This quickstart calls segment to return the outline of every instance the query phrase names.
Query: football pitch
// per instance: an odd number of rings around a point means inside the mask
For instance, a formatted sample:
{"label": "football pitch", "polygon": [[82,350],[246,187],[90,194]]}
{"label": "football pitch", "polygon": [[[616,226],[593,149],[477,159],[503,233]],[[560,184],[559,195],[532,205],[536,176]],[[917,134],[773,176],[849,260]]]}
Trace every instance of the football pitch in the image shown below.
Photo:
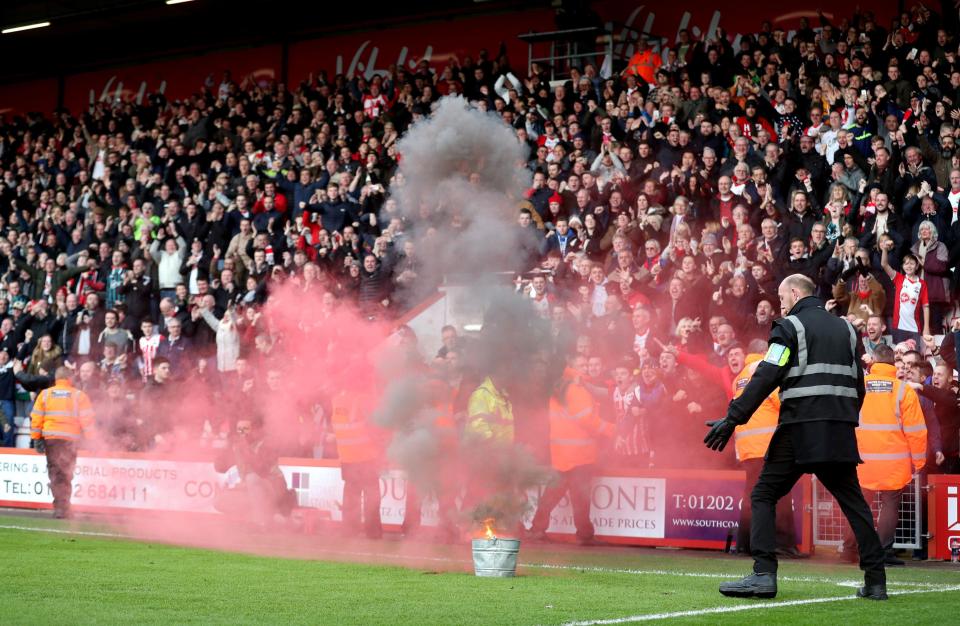
{"label": "football pitch", "polygon": [[781,564],[778,597],[773,600],[737,600],[721,597],[716,590],[720,581],[748,573],[749,559],[690,551],[614,547],[588,548],[526,544],[521,547],[518,577],[506,579],[476,578],[472,573],[469,546],[393,540],[340,542],[307,535],[252,533],[239,551],[223,551],[130,539],[103,525],[86,522],[63,522],[19,515],[0,515],[0,550],[4,572],[3,622],[13,624],[443,624],[541,624],[625,624],[655,621],[670,624],[950,624],[960,601],[960,565],[927,563],[888,570],[890,600],[884,603],[853,598],[862,573],[854,566],[828,560],[788,561]]}

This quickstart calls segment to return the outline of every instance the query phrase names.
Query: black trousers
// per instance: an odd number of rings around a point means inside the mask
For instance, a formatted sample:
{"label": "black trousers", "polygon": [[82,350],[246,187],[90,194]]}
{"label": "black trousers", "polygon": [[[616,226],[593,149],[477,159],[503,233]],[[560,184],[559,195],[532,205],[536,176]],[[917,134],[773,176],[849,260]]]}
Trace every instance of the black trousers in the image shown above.
{"label": "black trousers", "polygon": [[550,526],[550,515],[565,494],[569,492],[576,531],[576,536],[580,539],[593,539],[595,531],[590,517],[591,501],[591,486],[596,467],[592,464],[579,466],[564,472],[560,472],[553,482],[546,488],[538,502],[538,506],[531,525],[531,532],[544,532]]}
{"label": "black trousers", "polygon": [[860,568],[865,571],[865,582],[869,585],[885,583],[884,551],[874,527],[872,513],[863,496],[854,463],[818,463],[806,465],[797,465],[793,439],[790,429],[781,429],[771,442],[761,474],[751,496],[753,514],[750,539],[755,573],[776,573],[778,564],[776,554],[776,503],[788,493],[803,474],[812,472],[833,495],[852,528],[860,550]]}
{"label": "black trousers", "polygon": [[64,515],[69,513],[72,488],[72,482],[77,458],[76,446],[73,441],[56,439],[45,439],[47,468],[53,499],[54,510],[56,514]]}
{"label": "black trousers", "polygon": [[[764,463],[763,459],[758,458],[740,461],[746,476],[737,535],[737,545],[736,549],[738,553],[750,553],[750,540],[752,515],[751,494],[758,481]],[[789,493],[776,503],[776,545],[778,549],[796,549],[797,544],[792,499]]]}
{"label": "black trousers", "polygon": [[[342,512],[343,523],[345,528],[353,530],[362,529],[369,538],[378,538],[382,536],[381,513],[381,499],[379,475],[379,465],[375,462],[364,462],[360,463],[341,463],[341,474],[344,482]],[[361,501],[362,503],[362,520],[361,517]]]}

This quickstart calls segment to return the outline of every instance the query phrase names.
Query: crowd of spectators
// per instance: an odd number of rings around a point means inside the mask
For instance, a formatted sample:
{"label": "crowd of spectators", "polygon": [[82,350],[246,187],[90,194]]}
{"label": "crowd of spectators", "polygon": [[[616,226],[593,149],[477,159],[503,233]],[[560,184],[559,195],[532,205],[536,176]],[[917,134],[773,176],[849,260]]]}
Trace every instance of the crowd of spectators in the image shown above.
{"label": "crowd of spectators", "polygon": [[[518,210],[516,229],[517,287],[553,329],[555,358],[569,358],[621,427],[616,453],[638,465],[685,462],[650,454],[685,429],[699,442],[703,420],[722,415],[732,381],[780,313],[775,286],[790,273],[812,277],[829,308],[849,317],[862,333],[867,356],[879,341],[896,343],[907,376],[938,400],[928,410],[939,422],[935,466],[956,467],[960,438],[952,373],[957,361],[939,341],[956,326],[956,266],[960,253],[960,65],[957,40],[938,15],[921,6],[882,25],[867,11],[786,31],[767,22],[735,40],[720,28],[707,40],[682,31],[647,63],[650,43],[642,36],[624,72],[603,77],[600,62],[569,68],[569,79],[551,83],[542,64],[524,70],[485,50],[436,71],[424,61],[413,70],[395,67],[371,79],[320,73],[295,87],[234,82],[228,73],[179,102],[155,94],[142,102],[100,102],[87,111],[7,120],[0,129],[0,272],[4,291],[0,300],[0,381],[50,373],[57,363],[70,362],[105,413],[125,415],[119,401],[155,407],[164,401],[158,388],[188,379],[218,379],[271,391],[269,357],[277,339],[262,308],[280,283],[323,296],[326,307],[355,307],[363,317],[383,320],[405,310],[438,281],[412,233],[425,225],[444,230],[429,210],[403,215],[389,192],[399,166],[398,139],[443,96],[458,95],[515,129],[516,139],[528,148],[532,184]],[[131,449],[149,448],[152,439],[128,424]],[[454,372],[455,340],[436,359]],[[4,403],[15,394],[13,382],[0,384]]]}

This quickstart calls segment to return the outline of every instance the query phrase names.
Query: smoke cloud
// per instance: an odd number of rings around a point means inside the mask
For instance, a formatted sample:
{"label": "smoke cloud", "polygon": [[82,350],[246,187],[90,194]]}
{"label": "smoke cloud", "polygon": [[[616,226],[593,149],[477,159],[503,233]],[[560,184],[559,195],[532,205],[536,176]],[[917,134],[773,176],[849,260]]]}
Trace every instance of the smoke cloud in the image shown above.
{"label": "smoke cloud", "polygon": [[[272,338],[262,351],[245,355],[235,371],[221,372],[221,381],[194,360],[176,386],[158,392],[156,403],[135,408],[143,421],[165,426],[142,447],[166,458],[212,458],[230,452],[237,422],[248,419],[263,425],[262,444],[246,458],[218,459],[219,470],[242,463],[273,462],[280,456],[312,457],[316,451],[336,449],[328,422],[331,398],[344,388],[361,395],[373,409],[371,419],[380,432],[389,464],[403,469],[420,495],[438,495],[448,507],[452,496],[465,497],[458,521],[465,527],[492,516],[500,529],[513,530],[528,506],[524,493],[546,477],[532,442],[546,442],[546,367],[552,357],[548,327],[496,273],[516,267],[515,218],[523,190],[530,185],[524,150],[511,130],[495,116],[470,108],[462,98],[443,98],[430,117],[414,125],[400,142],[401,168],[390,191],[408,222],[407,234],[416,245],[427,272],[436,276],[458,274],[471,285],[477,307],[486,311],[482,329],[464,351],[462,393],[467,395],[488,376],[512,399],[518,439],[530,445],[496,445],[460,436],[467,418],[463,411],[452,416],[447,371],[425,362],[414,344],[385,320],[372,322],[350,307],[332,304],[325,283],[290,280],[273,288],[252,330],[225,314],[217,334],[225,341],[238,332],[252,332]],[[288,514],[293,503],[261,484],[224,517],[214,545],[241,547],[249,535],[234,524],[238,519],[263,525]],[[171,517],[133,515],[123,520],[124,530],[137,536],[177,542],[190,532]],[[437,418],[455,418],[452,436]]]}

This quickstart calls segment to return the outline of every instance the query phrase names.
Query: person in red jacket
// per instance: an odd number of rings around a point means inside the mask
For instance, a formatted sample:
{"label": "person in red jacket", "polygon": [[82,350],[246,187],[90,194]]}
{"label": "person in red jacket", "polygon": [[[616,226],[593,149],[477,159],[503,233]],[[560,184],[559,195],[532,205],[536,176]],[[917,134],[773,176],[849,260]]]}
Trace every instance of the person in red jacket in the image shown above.
{"label": "person in red jacket", "polygon": [[283,214],[287,213],[287,199],[285,195],[277,193],[276,184],[271,181],[267,181],[264,186],[264,191],[258,198],[253,208],[253,213],[256,214],[271,210],[266,206],[265,199],[271,197],[273,204],[273,210]]}
{"label": "person in red jacket", "polygon": [[674,346],[663,346],[663,350],[675,354],[679,363],[699,373],[704,375],[705,379],[722,385],[728,399],[733,399],[733,382],[736,377],[744,368],[746,355],[742,346],[734,342],[727,350],[725,366],[716,366],[710,363],[706,355],[681,352]]}
{"label": "person in red jacket", "polygon": [[756,139],[760,130],[766,130],[770,137],[776,137],[776,133],[772,124],[757,112],[757,102],[753,99],[748,99],[745,104],[745,114],[737,118],[735,123],[739,127],[741,135],[752,140]]}

